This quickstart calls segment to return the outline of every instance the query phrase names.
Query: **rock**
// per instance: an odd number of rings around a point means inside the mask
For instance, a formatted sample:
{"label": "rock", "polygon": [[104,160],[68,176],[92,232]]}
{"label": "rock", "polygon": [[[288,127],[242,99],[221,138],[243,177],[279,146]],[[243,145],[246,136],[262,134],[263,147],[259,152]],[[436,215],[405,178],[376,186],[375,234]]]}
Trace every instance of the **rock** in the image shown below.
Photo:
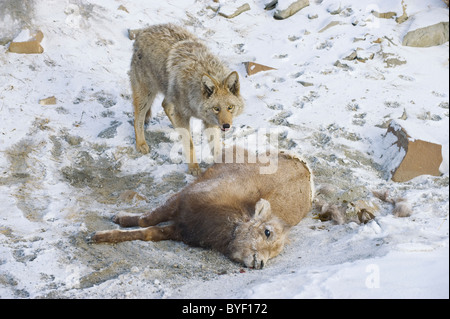
{"label": "rock", "polygon": [[402,41],[402,45],[406,46],[417,47],[428,47],[440,45],[444,43],[449,41],[449,22],[441,22],[436,24],[410,31],[406,34]]}
{"label": "rock", "polygon": [[381,38],[377,38],[376,40],[372,41],[372,43],[379,44],[383,42],[383,39]]}
{"label": "rock", "polygon": [[397,13],[391,11],[383,13],[380,13],[376,11],[372,11],[372,13],[375,17],[383,19],[390,19],[397,15]]}
{"label": "rock", "polygon": [[356,59],[357,57],[357,50],[353,50],[352,53],[342,59],[346,60],[351,61]]}
{"label": "rock", "polygon": [[366,62],[367,60],[371,60],[374,58],[375,54],[374,52],[368,51],[358,48],[355,50],[350,54],[344,58],[342,59],[349,61],[358,60],[356,61],[362,62]]}
{"label": "rock", "polygon": [[414,132],[407,132],[405,128],[401,126],[397,120],[391,121],[387,129],[387,132],[384,137],[384,141],[386,146],[385,163],[383,167],[387,170],[390,175],[392,180],[396,182],[404,182],[421,175],[441,176],[439,169],[440,165],[443,159],[442,154],[442,146],[425,140],[411,137]]}
{"label": "rock", "polygon": [[39,104],[42,105],[54,105],[56,104],[56,100],[55,96],[50,96],[52,97],[49,97],[39,100]]}
{"label": "rock", "polygon": [[367,60],[371,60],[374,58],[375,54],[375,53],[370,51],[364,50],[358,50],[357,48],[357,58],[356,56],[357,61],[362,62],[366,62]]}
{"label": "rock", "polygon": [[339,68],[341,68],[345,70],[345,71],[352,70],[352,69],[349,65],[341,63],[338,59],[333,65]]}
{"label": "rock", "polygon": [[278,0],[275,0],[271,1],[266,4],[265,5],[264,10],[270,10],[275,9],[276,6],[278,2]]}
{"label": "rock", "polygon": [[402,114],[399,118],[399,119],[404,120],[406,120],[408,117],[406,111],[406,109],[404,109]]}
{"label": "rock", "polygon": [[307,6],[309,6],[309,0],[299,0],[295,1],[291,0],[289,1],[283,0],[281,4],[279,0],[278,2],[278,9],[275,11],[274,16],[275,19],[280,20],[288,18]]}
{"label": "rock", "polygon": [[260,64],[253,62],[244,62],[245,67],[248,75],[252,75],[262,71],[272,70],[276,70],[276,69],[271,67]]}
{"label": "rock", "polygon": [[383,59],[384,63],[386,63],[385,69],[386,68],[391,68],[399,66],[407,63],[407,61],[400,57],[395,56],[395,54],[381,51],[381,55]]}
{"label": "rock", "polygon": [[342,10],[340,3],[335,2],[328,6],[327,10],[331,15],[335,15],[340,14],[340,13]]}
{"label": "rock", "polygon": [[125,6],[121,5],[118,7],[118,10],[125,11],[123,12],[129,13],[129,12]]}
{"label": "rock", "polygon": [[343,22],[339,21],[332,21],[319,31],[319,33],[321,33],[327,30],[332,27],[337,26],[335,25],[340,25],[344,24]]}
{"label": "rock", "polygon": [[23,30],[10,44],[8,51],[13,53],[30,54],[43,53],[43,48],[40,44],[43,38],[43,34],[40,30],[33,32],[28,31],[30,30]]}
{"label": "rock", "polygon": [[395,19],[398,24],[400,24],[404,22],[409,18],[406,12],[406,5],[403,0],[402,1],[402,10],[403,12],[401,16],[399,16]]}
{"label": "rock", "polygon": [[314,86],[314,84],[309,82],[303,81],[297,81],[298,83],[304,85],[302,86],[307,87]]}
{"label": "rock", "polygon": [[236,8],[234,6],[230,5],[224,5],[220,7],[219,12],[218,14],[226,18],[230,19],[235,17],[246,11],[250,10],[250,7],[248,3],[246,3]]}

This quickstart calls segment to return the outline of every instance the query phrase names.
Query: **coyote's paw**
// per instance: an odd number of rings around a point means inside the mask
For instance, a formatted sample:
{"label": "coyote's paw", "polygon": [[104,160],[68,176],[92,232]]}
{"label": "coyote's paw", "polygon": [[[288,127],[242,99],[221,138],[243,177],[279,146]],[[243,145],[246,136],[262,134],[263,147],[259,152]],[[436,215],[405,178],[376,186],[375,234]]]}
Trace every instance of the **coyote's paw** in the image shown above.
{"label": "coyote's paw", "polygon": [[136,144],[136,148],[140,153],[145,154],[149,153],[149,147],[146,142],[144,142],[140,144]]}
{"label": "coyote's paw", "polygon": [[188,173],[194,176],[197,176],[201,175],[201,170],[198,164],[199,163],[192,163],[194,164],[189,164],[188,169]]}

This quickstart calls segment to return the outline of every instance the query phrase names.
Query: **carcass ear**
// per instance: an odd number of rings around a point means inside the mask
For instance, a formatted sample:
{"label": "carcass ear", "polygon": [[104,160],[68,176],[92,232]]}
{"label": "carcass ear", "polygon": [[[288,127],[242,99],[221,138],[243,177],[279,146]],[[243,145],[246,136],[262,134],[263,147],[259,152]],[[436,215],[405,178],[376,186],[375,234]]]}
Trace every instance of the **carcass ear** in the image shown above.
{"label": "carcass ear", "polygon": [[238,73],[236,71],[232,71],[227,77],[224,82],[229,91],[235,95],[238,95],[240,90],[240,86]]}
{"label": "carcass ear", "polygon": [[216,82],[213,78],[206,74],[203,74],[201,81],[201,86],[203,95],[208,98],[216,91],[217,87]]}
{"label": "carcass ear", "polygon": [[271,214],[271,207],[270,202],[269,202],[266,200],[261,198],[255,205],[255,211],[254,218],[264,218]]}

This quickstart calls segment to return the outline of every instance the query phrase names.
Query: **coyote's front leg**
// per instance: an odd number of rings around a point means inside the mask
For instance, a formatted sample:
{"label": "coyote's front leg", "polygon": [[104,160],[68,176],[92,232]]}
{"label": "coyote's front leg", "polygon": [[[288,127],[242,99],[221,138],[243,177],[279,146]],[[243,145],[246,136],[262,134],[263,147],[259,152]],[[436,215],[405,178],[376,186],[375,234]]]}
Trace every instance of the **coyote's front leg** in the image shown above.
{"label": "coyote's front leg", "polygon": [[176,109],[174,104],[168,102],[164,99],[162,103],[165,112],[172,124],[175,129],[178,129],[178,133],[182,134],[183,149],[188,165],[188,173],[197,176],[201,174],[201,170],[197,161],[195,150],[190,131],[190,119],[185,117],[179,113]]}

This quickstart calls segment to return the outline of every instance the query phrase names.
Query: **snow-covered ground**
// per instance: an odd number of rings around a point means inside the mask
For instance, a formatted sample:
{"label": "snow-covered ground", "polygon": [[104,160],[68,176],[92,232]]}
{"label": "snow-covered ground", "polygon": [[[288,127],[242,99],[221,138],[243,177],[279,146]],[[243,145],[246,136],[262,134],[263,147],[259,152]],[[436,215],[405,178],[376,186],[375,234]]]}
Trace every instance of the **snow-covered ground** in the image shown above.
{"label": "snow-covered ground", "polygon": [[[263,10],[268,0],[227,1],[227,8],[248,3],[251,9],[230,20],[208,8],[218,5],[206,0],[174,0],[160,1],[132,0],[91,0],[45,1],[35,0],[19,14],[8,14],[8,0],[3,3],[0,32],[17,35],[22,25],[42,30],[44,53],[28,55],[8,53],[8,42],[0,49],[0,298],[374,298],[449,298],[449,44],[424,48],[402,46],[403,36],[410,30],[448,20],[448,9],[442,1],[404,0],[409,19],[399,25],[395,20],[374,17],[373,11],[403,13],[402,0],[352,1],[311,0],[310,5],[286,20],[274,20],[272,11]],[[334,190],[324,198],[330,202],[341,199],[370,201],[380,206],[374,219],[365,224],[347,223],[340,225],[314,218],[314,211],[291,231],[291,244],[262,270],[246,269],[213,251],[190,247],[178,242],[129,242],[116,245],[89,245],[85,239],[94,231],[115,228],[110,219],[119,210],[141,212],[155,206],[194,179],[186,173],[186,166],[170,156],[177,139],[160,105],[162,96],[155,101],[152,119],[146,133],[152,151],[147,156],[135,152],[132,108],[128,75],[132,44],[127,30],[165,22],[181,24],[196,34],[233,69],[239,72],[246,108],[225,140],[226,145],[247,143],[275,131],[279,138],[263,140],[273,146],[299,153],[309,161],[314,171],[317,187],[325,185]],[[426,136],[442,146],[441,176],[420,176],[403,183],[392,182],[383,169],[383,139],[388,121],[400,119],[419,136]],[[414,211],[410,217],[400,218],[392,216],[392,206],[370,196],[372,189],[389,190],[392,195],[406,198]],[[254,61],[277,69],[246,76],[245,61]],[[202,142],[199,121],[193,121],[194,139],[198,145]],[[146,200],[126,200],[125,191],[135,191]],[[56,105],[39,105],[39,99],[56,96]],[[359,59],[345,60],[355,50]]]}

